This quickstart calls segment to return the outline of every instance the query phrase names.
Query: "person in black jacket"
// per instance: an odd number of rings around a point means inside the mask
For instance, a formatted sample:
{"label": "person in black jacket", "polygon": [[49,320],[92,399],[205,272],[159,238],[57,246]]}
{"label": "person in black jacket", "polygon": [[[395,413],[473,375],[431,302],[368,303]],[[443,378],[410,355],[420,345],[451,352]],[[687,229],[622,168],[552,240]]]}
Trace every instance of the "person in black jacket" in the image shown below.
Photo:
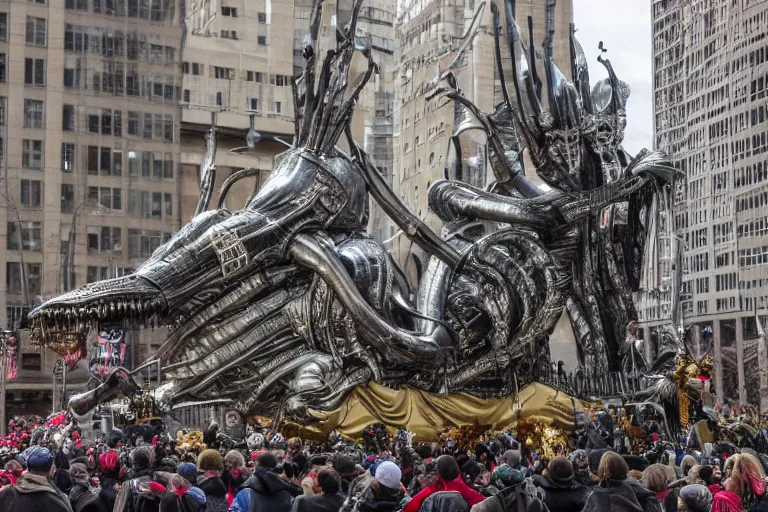
{"label": "person in black jacket", "polygon": [[69,469],[69,473],[72,484],[69,494],[70,503],[74,512],[107,512],[98,496],[91,492],[88,483],[89,475],[87,467],[82,463],[72,463]]}
{"label": "person in black jacket", "polygon": [[227,486],[224,482],[221,476],[224,469],[224,465],[223,458],[218,451],[211,449],[206,449],[201,452],[197,461],[197,485],[204,493],[206,497],[206,512],[227,512]]}
{"label": "person in black jacket", "polygon": [[4,487],[0,493],[0,511],[7,512],[73,512],[68,498],[51,484],[50,475],[53,464],[54,458],[50,451],[45,447],[34,446],[25,450],[22,455],[26,459],[27,467],[27,472],[23,474],[16,484]]}
{"label": "person in black jacket", "polygon": [[572,462],[564,457],[556,457],[549,463],[547,476],[537,475],[532,476],[533,484],[543,490],[545,504],[551,511],[568,510],[578,511],[583,508],[589,491],[574,481],[574,471]]}
{"label": "person in black jacket", "polygon": [[301,489],[293,483],[283,480],[274,471],[277,466],[277,460],[273,453],[266,452],[259,455],[254,473],[241,487],[230,507],[229,512],[290,512],[293,497],[301,493]]}
{"label": "person in black jacket", "polygon": [[344,496],[339,494],[340,488],[340,478],[338,474],[335,470],[329,468],[321,470],[318,474],[318,484],[322,491],[322,495],[307,496],[303,496],[295,500],[292,512],[338,512],[344,502]]}

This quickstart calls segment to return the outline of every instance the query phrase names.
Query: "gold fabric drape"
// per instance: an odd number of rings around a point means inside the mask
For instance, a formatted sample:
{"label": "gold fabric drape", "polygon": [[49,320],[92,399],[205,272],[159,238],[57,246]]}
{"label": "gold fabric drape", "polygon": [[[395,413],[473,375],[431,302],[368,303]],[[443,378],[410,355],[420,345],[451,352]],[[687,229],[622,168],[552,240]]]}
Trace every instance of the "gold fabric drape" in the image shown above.
{"label": "gold fabric drape", "polygon": [[338,408],[328,411],[311,411],[312,415],[321,422],[318,427],[327,433],[334,429],[351,438],[358,438],[365,428],[375,423],[406,429],[416,434],[419,441],[437,439],[442,432],[454,426],[477,424],[498,430],[511,426],[521,419],[537,420],[557,428],[568,430],[573,429],[575,413],[586,411],[588,404],[544,384],[534,383],[523,388],[517,395],[503,398],[481,398],[465,393],[445,395],[432,394],[410,387],[394,390],[372,382],[355,388]]}

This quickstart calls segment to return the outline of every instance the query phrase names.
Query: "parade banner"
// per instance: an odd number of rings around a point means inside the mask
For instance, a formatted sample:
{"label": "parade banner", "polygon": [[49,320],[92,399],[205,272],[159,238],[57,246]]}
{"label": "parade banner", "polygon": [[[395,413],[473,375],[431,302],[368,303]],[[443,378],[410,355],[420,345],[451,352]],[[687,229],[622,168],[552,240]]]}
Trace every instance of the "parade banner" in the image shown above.
{"label": "parade banner", "polygon": [[14,331],[8,338],[7,365],[7,378],[10,380],[15,378],[18,373],[18,357],[19,349],[18,351],[19,340],[18,333]]}
{"label": "parade banner", "polygon": [[100,325],[97,341],[92,350],[92,356],[89,363],[89,370],[91,374],[102,379],[106,377],[115,367],[122,366],[125,359],[126,351],[125,334],[122,326],[118,325]]}

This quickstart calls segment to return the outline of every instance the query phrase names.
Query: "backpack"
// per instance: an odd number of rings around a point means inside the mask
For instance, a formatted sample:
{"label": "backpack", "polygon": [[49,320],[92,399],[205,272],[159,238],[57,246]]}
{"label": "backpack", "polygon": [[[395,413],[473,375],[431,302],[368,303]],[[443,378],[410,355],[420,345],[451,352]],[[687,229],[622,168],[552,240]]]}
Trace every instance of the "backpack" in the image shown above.
{"label": "backpack", "polygon": [[130,480],[129,483],[130,494],[131,496],[128,502],[129,508],[128,512],[160,512],[160,507],[161,497],[151,493],[148,489],[149,485],[152,480],[151,476],[142,476]]}
{"label": "backpack", "polygon": [[494,500],[498,500],[504,512],[550,512],[544,501],[544,497],[541,489],[535,486],[529,477],[521,483],[512,487],[505,488],[497,494],[489,499]]}

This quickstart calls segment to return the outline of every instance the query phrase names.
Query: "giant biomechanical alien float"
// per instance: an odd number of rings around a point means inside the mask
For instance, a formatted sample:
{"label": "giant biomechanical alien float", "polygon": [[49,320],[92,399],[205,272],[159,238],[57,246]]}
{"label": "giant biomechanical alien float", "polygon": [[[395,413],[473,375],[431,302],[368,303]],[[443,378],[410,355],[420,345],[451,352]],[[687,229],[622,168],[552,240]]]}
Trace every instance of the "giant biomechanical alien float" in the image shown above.
{"label": "giant biomechanical alien float", "polygon": [[[483,5],[452,62],[433,82],[431,96],[451,99],[464,107],[468,121],[456,130],[481,129],[486,133],[495,183],[486,191],[454,179],[435,183],[429,191],[429,206],[446,224],[441,238],[401,203],[351,136],[350,121],[358,95],[377,69],[367,46],[354,34],[362,0],[355,0],[347,26],[336,30],[336,44],[323,55],[317,48],[323,0],[317,0],[304,50],[305,72],[295,80],[296,123],[292,148],[278,156],[270,178],[241,211],[209,210],[211,176],[202,174],[203,192],[197,215],[131,275],[91,284],[47,301],[29,314],[33,339],[60,352],[82,350],[89,328],[100,323],[171,327],[166,342],[148,362],[159,366],[163,383],[156,393],[165,410],[192,404],[227,403],[249,412],[299,414],[307,408],[326,409],[335,406],[351,388],[371,380],[390,386],[408,385],[435,392],[467,391],[482,395],[511,393],[515,384],[534,380],[541,365],[548,364],[547,337],[565,307],[571,319],[584,364],[615,362],[619,342],[632,311],[630,294],[636,287],[653,200],[675,172],[659,153],[644,151],[632,160],[621,148],[628,90],[604,60],[610,76],[590,91],[585,57],[575,38],[572,43],[574,84],[553,65],[551,39],[544,45],[548,110],[542,106],[541,83],[528,59],[508,0],[503,35],[498,11],[493,4],[497,61],[501,61],[500,40],[505,38],[515,66],[513,102],[504,86],[504,100],[490,116],[482,113],[458,91],[451,70],[476,33]],[[415,294],[387,251],[366,233],[369,193],[402,230],[432,258]],[[135,386],[130,373],[120,368],[96,388],[72,399],[70,405],[77,414]],[[553,190],[545,192],[527,181],[521,167],[522,139],[538,174]],[[337,145],[343,135],[350,149],[345,152]],[[362,61],[365,71],[352,78]]]}

